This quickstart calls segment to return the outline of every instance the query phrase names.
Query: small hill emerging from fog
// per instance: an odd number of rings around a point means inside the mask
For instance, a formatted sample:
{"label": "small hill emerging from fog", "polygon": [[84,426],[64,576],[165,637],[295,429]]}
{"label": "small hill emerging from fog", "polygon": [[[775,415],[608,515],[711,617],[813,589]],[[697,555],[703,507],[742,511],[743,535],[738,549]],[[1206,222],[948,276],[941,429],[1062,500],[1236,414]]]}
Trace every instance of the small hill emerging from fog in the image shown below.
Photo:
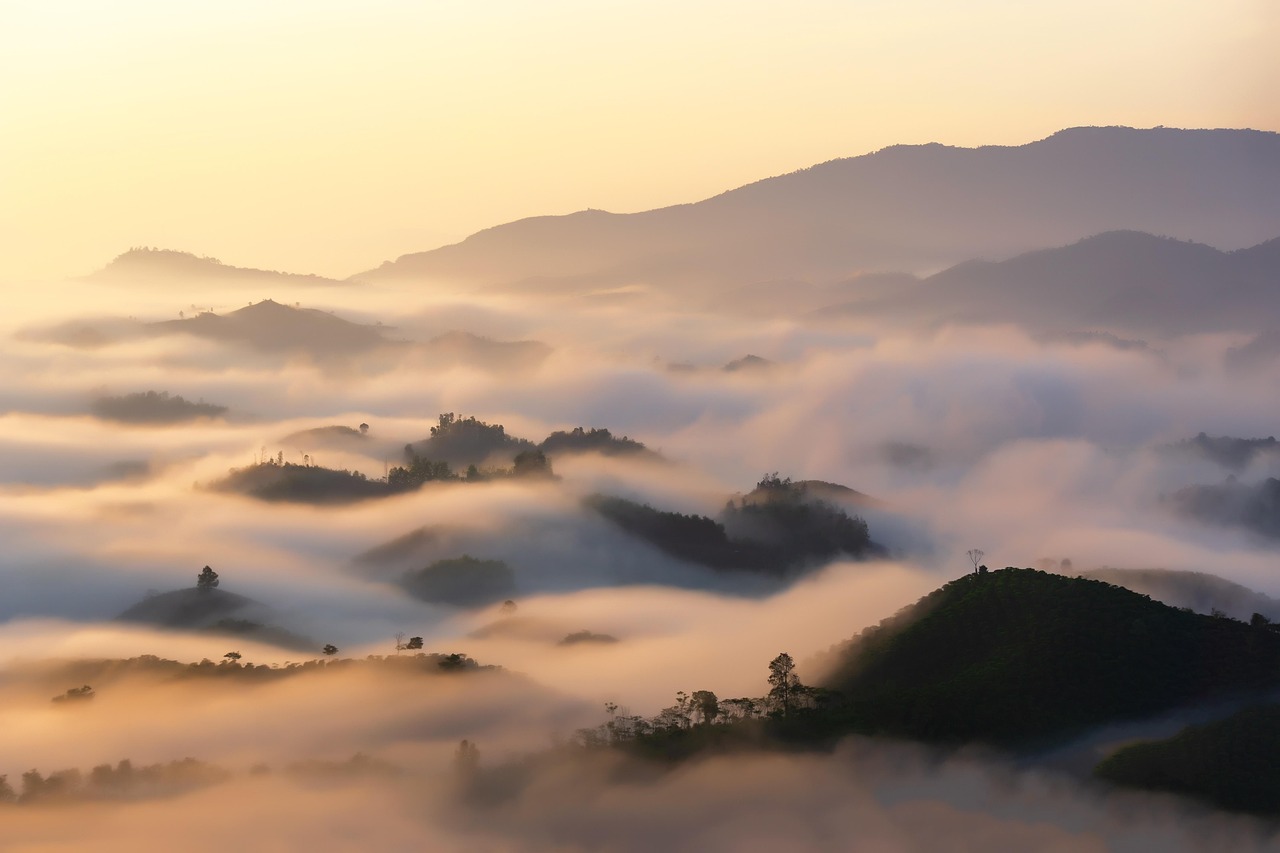
{"label": "small hill emerging from fog", "polygon": [[392,344],[377,327],[353,323],[321,310],[287,306],[268,299],[223,315],[207,312],[192,317],[148,324],[146,328],[153,335],[186,334],[213,340],[247,345],[263,351],[301,351],[317,356],[343,356],[366,352]]}
{"label": "small hill emerging from fog", "polygon": [[1273,817],[1280,816],[1280,705],[1269,704],[1244,709],[1225,719],[1187,728],[1172,738],[1134,744],[1121,748],[1098,765],[1095,772],[1098,777],[1123,786],[1174,793],[1202,800],[1220,808]]}
{"label": "small hill emerging from fog", "polygon": [[825,501],[811,499],[791,481],[767,476],[757,487],[758,496],[752,500],[730,501],[717,519],[665,511],[614,496],[592,495],[583,504],[627,533],[674,557],[721,571],[744,570],[784,576],[838,557],[859,558],[882,555],[884,550],[872,542],[866,522]]}
{"label": "small hill emerging from fog", "polygon": [[465,554],[460,557],[436,561],[423,569],[407,573],[401,580],[401,585],[411,594],[425,601],[461,607],[478,607],[509,598],[515,593],[514,573],[503,560],[479,559]]}
{"label": "small hill emerging from fog", "polygon": [[117,618],[122,621],[135,622],[173,628],[186,628],[203,627],[261,605],[242,595],[219,589],[202,590],[193,587],[149,596],[126,610]]}
{"label": "small hill emerging from fog", "polygon": [[517,455],[526,450],[537,450],[533,442],[509,435],[502,424],[489,424],[472,416],[463,417],[450,413],[439,414],[437,425],[431,428],[429,437],[406,446],[406,454],[445,463],[452,469],[464,469],[469,466],[498,465],[511,464]]}
{"label": "small hill emerging from fog", "polygon": [[615,436],[606,428],[590,428],[576,427],[570,431],[556,431],[552,433],[538,445],[538,449],[550,457],[561,455],[588,453],[596,453],[606,456],[628,456],[653,459],[660,459],[660,455],[649,449],[642,443],[625,436]]}
{"label": "small hill emerging from fog", "polygon": [[91,404],[91,414],[101,419],[134,424],[169,424],[201,419],[220,418],[228,412],[227,407],[203,402],[191,402],[181,396],[151,390],[126,395],[100,397]]}
{"label": "small hill emerging from fog", "polygon": [[401,491],[384,480],[371,480],[358,471],[340,470],[305,464],[267,462],[233,470],[229,475],[213,484],[212,488],[218,491],[242,494],[266,501],[318,504],[341,504],[388,496]]}
{"label": "small hill emerging from fog", "polygon": [[1079,127],[1021,146],[966,149],[934,144],[893,146],[864,156],[842,159],[750,184],[703,201],[632,214],[614,214],[597,210],[519,220],[479,232],[457,244],[406,256],[355,277],[359,280],[432,279],[515,286],[530,290],[634,283],[710,290],[760,281],[842,281],[858,270],[930,271],[974,257],[1005,257],[1046,246],[1062,245],[1102,231],[1131,229],[1235,249],[1280,235],[1280,134],[1248,130],[1186,130],[1166,128]]}
{"label": "small hill emerging from fog", "polygon": [[150,248],[134,248],[119,255],[103,269],[93,274],[91,279],[115,283],[163,285],[179,286],[202,282],[224,286],[231,285],[257,286],[267,284],[303,286],[327,285],[342,286],[343,282],[314,275],[306,275],[226,265],[216,258],[197,256],[187,252]]}
{"label": "small hill emerging from fog", "polygon": [[1205,573],[1159,569],[1135,569],[1101,568],[1084,572],[1082,576],[1117,585],[1151,597],[1170,606],[1191,609],[1198,613],[1207,614],[1217,611],[1237,620],[1249,621],[1255,612],[1271,619],[1280,621],[1280,601],[1244,586],[1214,575]]}
{"label": "small hill emerging from fog", "polygon": [[119,615],[117,621],[151,625],[169,629],[195,631],[240,638],[297,650],[309,650],[319,648],[311,639],[270,623],[272,616],[270,608],[248,597],[220,589],[198,589],[193,587],[148,596]]}
{"label": "small hill emerging from fog", "polygon": [[822,684],[844,695],[838,728],[934,741],[982,741],[1013,745],[1055,740],[1101,724],[1152,715],[1172,708],[1280,687],[1280,634],[1270,628],[1178,610],[1131,591],[1096,580],[1069,578],[1028,569],[1010,569],[959,578],[862,634],[834,653],[834,667]]}

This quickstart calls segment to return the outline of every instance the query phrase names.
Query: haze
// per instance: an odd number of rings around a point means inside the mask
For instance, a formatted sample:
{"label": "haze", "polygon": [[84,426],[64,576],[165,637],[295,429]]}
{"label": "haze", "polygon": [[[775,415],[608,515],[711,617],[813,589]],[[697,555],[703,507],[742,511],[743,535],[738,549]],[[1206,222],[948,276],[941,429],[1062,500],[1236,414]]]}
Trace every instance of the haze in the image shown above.
{"label": "haze", "polygon": [[1280,616],[1280,459],[1274,391],[1280,372],[1280,116],[1270,95],[1278,15],[1264,2],[994,3],[624,4],[132,3],[6,4],[0,22],[0,106],[0,282],[0,816],[4,851],[181,849],[600,850],[1274,850],[1274,822],[1094,779],[1091,768],[1127,739],[1163,737],[1241,698],[1117,720],[1018,752],[990,739],[950,744],[837,727],[816,747],[797,738],[726,740],[691,757],[619,747],[618,721],[668,716],[685,735],[739,731],[731,714],[694,723],[688,694],[759,700],[758,732],[789,723],[768,679],[785,651],[806,685],[826,685],[860,633],[985,563],[1097,578],[1266,633]]}

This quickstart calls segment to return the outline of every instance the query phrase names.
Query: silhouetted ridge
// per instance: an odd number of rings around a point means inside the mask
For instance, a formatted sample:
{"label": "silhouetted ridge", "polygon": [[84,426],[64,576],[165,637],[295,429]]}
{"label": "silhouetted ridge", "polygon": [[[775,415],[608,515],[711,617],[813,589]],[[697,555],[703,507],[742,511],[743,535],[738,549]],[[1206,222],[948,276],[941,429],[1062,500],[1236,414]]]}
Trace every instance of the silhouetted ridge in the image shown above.
{"label": "silhouetted ridge", "polygon": [[197,280],[216,281],[221,284],[233,283],[260,284],[267,280],[283,284],[308,285],[338,285],[342,282],[311,274],[299,274],[226,265],[216,258],[172,250],[141,247],[131,249],[117,256],[105,267],[90,277],[107,280],[126,280],[132,282],[174,282]]}
{"label": "silhouetted ridge", "polygon": [[835,651],[835,667],[823,684],[844,694],[848,704],[842,713],[849,728],[933,740],[1015,743],[1060,737],[1100,724],[1149,715],[1183,705],[1280,686],[1280,633],[1236,621],[1178,610],[1128,590],[1099,581],[1055,575],[1028,569],[1008,569],[956,579]]}
{"label": "silhouetted ridge", "polygon": [[491,284],[579,283],[592,289],[607,281],[694,284],[702,288],[772,279],[838,281],[860,271],[896,269],[925,271],[973,257],[1001,257],[1047,245],[1060,245],[1103,230],[1133,229],[1234,248],[1280,235],[1280,135],[1262,131],[1101,128],[1078,128],[1021,146],[964,149],[935,144],[899,146],[763,180],[698,202],[631,214],[586,211],[566,216],[525,219],[481,231],[457,244],[405,256],[356,278],[412,277],[449,279]]}

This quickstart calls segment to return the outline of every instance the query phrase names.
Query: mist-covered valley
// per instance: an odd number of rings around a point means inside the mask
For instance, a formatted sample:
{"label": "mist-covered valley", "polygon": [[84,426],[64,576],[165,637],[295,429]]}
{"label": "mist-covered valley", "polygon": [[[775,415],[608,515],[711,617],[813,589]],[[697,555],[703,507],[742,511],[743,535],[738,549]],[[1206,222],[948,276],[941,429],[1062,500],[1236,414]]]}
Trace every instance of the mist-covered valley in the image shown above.
{"label": "mist-covered valley", "polygon": [[[1213,793],[1092,773],[1124,741],[1173,735],[1169,720],[1221,718],[1280,690],[1272,654],[1280,605],[1276,383],[1280,360],[1267,343],[1280,326],[1274,182],[1280,143],[1270,132],[1078,129],[1020,149],[905,147],[831,164],[584,234],[562,219],[517,223],[344,280],[250,269],[166,249],[135,248],[81,276],[31,289],[0,321],[0,848],[134,850],[163,838],[186,849],[740,850],[919,849],[1264,849],[1276,843],[1271,811]],[[1092,174],[1054,217],[1051,191],[1022,192],[1029,163],[1062,182]],[[867,229],[867,194],[901,187],[899,212]],[[1181,161],[1203,177],[1172,200],[1152,190]],[[1002,192],[955,231],[937,213],[962,211],[991,186]],[[1131,163],[1152,161],[1162,169],[1131,175],[1120,206],[1111,186]],[[1090,735],[1122,723],[1137,733],[1097,745]],[[1070,762],[1039,759],[1080,742]]]}

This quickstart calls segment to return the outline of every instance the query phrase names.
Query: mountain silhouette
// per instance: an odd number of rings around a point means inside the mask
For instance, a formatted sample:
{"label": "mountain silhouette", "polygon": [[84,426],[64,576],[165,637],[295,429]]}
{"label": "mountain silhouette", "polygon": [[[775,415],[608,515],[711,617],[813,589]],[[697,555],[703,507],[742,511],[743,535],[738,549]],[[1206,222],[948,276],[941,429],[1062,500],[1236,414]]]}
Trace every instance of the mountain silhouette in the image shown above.
{"label": "mountain silhouette", "polygon": [[104,268],[88,276],[93,280],[139,284],[171,284],[199,282],[233,285],[291,284],[300,286],[343,285],[340,281],[310,274],[299,274],[226,265],[214,258],[197,256],[191,253],[171,250],[148,248],[134,248],[116,257]]}
{"label": "mountain silhouette", "polygon": [[1227,253],[1203,244],[1172,239],[1134,231],[1112,231],[1092,236],[1067,246],[1033,251],[1000,262],[968,261],[888,293],[864,296],[819,311],[823,316],[840,313],[922,323],[1016,323],[1044,331],[1061,333],[1098,326],[1161,335],[1230,330],[1253,331],[1280,320],[1280,291],[1275,285],[1280,276],[1280,239]]}
{"label": "mountain silhouette", "polygon": [[839,281],[866,270],[906,270],[923,274],[974,257],[1002,257],[1111,230],[1138,230],[1235,249],[1280,235],[1280,134],[1249,130],[1201,130],[1080,127],[1022,146],[967,149],[934,144],[897,146],[759,181],[699,202],[623,215],[597,210],[525,219],[481,231],[456,244],[404,256],[355,277],[359,280],[432,279],[539,289],[578,284],[594,289],[608,282],[696,282],[705,289],[771,280]]}
{"label": "mountain silhouette", "polygon": [[223,315],[207,312],[188,318],[147,324],[149,334],[161,335],[182,333],[215,340],[244,344],[266,351],[305,351],[317,356],[353,355],[393,344],[377,328],[348,321],[320,310],[286,306],[268,299]]}

